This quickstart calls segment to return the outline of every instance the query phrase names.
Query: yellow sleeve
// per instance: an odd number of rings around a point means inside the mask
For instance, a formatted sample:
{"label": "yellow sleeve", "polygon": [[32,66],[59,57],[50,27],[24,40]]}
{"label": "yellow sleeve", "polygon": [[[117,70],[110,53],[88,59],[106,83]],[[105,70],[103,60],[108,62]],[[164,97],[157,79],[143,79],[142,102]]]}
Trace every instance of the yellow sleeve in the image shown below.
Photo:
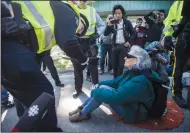
{"label": "yellow sleeve", "polygon": [[166,36],[172,36],[173,32],[174,32],[172,27],[171,26],[172,22],[173,24],[173,20],[175,20],[176,14],[176,7],[179,1],[175,1],[170,8],[167,18],[164,20],[164,26],[165,26],[163,30],[163,34]]}

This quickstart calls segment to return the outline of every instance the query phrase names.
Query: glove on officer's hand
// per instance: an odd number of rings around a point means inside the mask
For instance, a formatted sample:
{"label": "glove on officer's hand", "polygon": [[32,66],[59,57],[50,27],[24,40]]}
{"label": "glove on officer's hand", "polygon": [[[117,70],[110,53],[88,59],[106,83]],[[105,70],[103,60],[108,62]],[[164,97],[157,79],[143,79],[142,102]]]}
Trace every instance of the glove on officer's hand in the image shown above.
{"label": "glove on officer's hand", "polygon": [[12,33],[18,32],[19,27],[18,26],[18,25],[15,20],[14,18],[8,17],[4,17],[6,18],[1,18],[1,25],[2,33],[8,35]]}
{"label": "glove on officer's hand", "polygon": [[95,42],[96,40],[99,36],[99,34],[97,33],[93,34],[92,34],[89,39],[90,39],[91,42]]}

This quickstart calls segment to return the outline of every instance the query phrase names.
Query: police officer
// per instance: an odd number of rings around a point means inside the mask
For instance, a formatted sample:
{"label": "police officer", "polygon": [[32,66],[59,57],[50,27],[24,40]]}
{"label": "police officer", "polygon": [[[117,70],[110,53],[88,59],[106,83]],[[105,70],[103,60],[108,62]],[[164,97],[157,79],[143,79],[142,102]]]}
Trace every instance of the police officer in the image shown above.
{"label": "police officer", "polygon": [[[18,8],[13,8],[14,16],[10,17],[10,10],[13,11],[9,7],[6,2],[2,5],[1,25],[2,43],[2,54],[1,58],[2,64],[2,83],[13,96],[16,101],[16,107],[18,116],[21,117],[26,109],[30,106],[32,102],[44,92],[46,92],[54,96],[53,88],[51,84],[42,72],[40,68],[35,59],[35,54],[43,52],[50,49],[56,43],[71,57],[77,60],[81,65],[85,67],[89,60],[85,55],[80,48],[76,37],[75,32],[79,35],[85,34],[85,29],[87,29],[85,25],[85,20],[80,17],[79,13],[70,5],[67,2],[66,4],[60,1],[17,1],[11,5]],[[63,131],[57,127],[57,118],[55,110],[55,100],[53,106],[54,107],[50,108],[36,128],[35,131],[53,131],[51,132]],[[25,42],[25,38],[19,38],[23,35],[29,35],[30,40]],[[22,20],[22,13],[24,18],[26,21]],[[70,14],[63,17],[62,14]],[[29,29],[29,24],[33,28]],[[18,5],[22,5],[20,9]],[[53,36],[55,31],[55,37]],[[81,21],[79,21],[79,16]],[[77,56],[75,55],[77,52]]]}
{"label": "police officer", "polygon": [[164,30],[164,34],[165,36],[169,35],[173,35],[176,38],[177,42],[175,48],[174,54],[175,54],[174,68],[173,73],[172,92],[173,98],[176,103],[181,107],[183,108],[187,107],[186,101],[185,100],[182,96],[182,88],[183,90],[182,79],[183,67],[184,67],[187,61],[190,56],[190,21],[189,12],[190,1],[186,0],[184,1],[175,1],[171,7],[169,11],[168,17],[164,21],[165,26]]}
{"label": "police officer", "polygon": [[[96,61],[96,62],[90,65],[88,65],[87,74],[87,79],[89,79],[91,75],[93,85],[96,85],[98,82],[98,57],[97,59],[98,52],[98,48],[96,44],[96,40],[98,37],[103,31],[105,27],[104,28],[104,23],[100,17],[96,12],[95,8],[88,5],[87,4],[87,0],[82,0],[81,2],[80,0],[78,6],[76,6],[79,12],[88,18],[89,26],[85,35],[78,38],[81,47],[84,53],[89,56],[94,58]],[[75,90],[73,93],[73,97],[77,97],[82,91],[83,77],[83,68],[81,68],[80,64],[75,60],[71,59],[72,62],[74,67],[75,85]]]}

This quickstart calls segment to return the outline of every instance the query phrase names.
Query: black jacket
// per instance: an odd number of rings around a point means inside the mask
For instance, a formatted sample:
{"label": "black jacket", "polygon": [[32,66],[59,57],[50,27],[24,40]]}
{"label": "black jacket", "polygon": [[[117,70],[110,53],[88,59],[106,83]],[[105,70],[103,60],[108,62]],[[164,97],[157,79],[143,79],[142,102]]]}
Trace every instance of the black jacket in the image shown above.
{"label": "black jacket", "polygon": [[[132,24],[129,20],[125,19],[123,19],[124,26],[123,24],[124,30],[123,28],[124,34],[125,42],[131,42],[129,43],[133,42],[136,35],[135,30],[133,28]],[[116,40],[117,32],[116,28],[117,30],[117,24],[109,26],[107,25],[104,32],[105,37],[106,36],[107,36],[111,33],[113,33],[113,44],[115,44]]]}
{"label": "black jacket", "polygon": [[147,32],[146,31],[147,38],[146,40],[147,42],[160,41],[162,33],[164,26],[163,22],[155,23],[152,19],[148,18],[152,15],[152,12],[151,12],[146,15],[144,17],[145,20],[149,26],[149,28]]}

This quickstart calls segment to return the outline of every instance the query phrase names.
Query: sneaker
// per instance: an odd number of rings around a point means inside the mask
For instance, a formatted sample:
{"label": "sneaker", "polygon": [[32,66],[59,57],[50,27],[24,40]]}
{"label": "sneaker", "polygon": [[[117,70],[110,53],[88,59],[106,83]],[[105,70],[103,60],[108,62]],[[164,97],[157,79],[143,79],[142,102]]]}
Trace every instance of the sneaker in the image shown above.
{"label": "sneaker", "polygon": [[72,122],[77,122],[90,119],[90,117],[84,116],[79,112],[71,116],[69,116],[69,120]]}
{"label": "sneaker", "polygon": [[174,96],[172,97],[173,99],[176,103],[177,104],[182,108],[187,108],[186,102],[184,98],[181,96]]}

